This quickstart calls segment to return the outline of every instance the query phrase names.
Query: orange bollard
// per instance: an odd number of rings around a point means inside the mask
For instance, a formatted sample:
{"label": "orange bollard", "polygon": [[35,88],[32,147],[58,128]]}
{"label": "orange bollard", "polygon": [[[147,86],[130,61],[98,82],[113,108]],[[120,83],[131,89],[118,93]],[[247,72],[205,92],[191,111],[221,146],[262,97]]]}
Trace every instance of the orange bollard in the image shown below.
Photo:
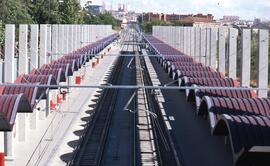
{"label": "orange bollard", "polygon": [[0,166],[5,166],[5,154],[2,152],[0,152]]}
{"label": "orange bollard", "polygon": [[99,58],[97,58],[97,64],[99,64]]}
{"label": "orange bollard", "polygon": [[50,100],[50,109],[52,110],[56,108],[56,106],[53,101],[54,100]]}
{"label": "orange bollard", "polygon": [[79,85],[81,82],[81,77],[80,76],[76,76],[75,79],[75,83]]}
{"label": "orange bollard", "polygon": [[95,62],[92,62],[92,68],[95,68],[96,64]]}
{"label": "orange bollard", "polygon": [[60,104],[62,99],[61,96],[62,95],[57,95],[57,104]]}

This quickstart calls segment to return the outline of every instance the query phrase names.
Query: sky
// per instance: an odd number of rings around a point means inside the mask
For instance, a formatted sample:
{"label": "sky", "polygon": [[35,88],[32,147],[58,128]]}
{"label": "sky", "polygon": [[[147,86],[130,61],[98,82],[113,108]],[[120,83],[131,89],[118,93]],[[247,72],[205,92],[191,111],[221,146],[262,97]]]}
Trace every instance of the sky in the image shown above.
{"label": "sky", "polygon": [[[214,15],[216,20],[217,19],[221,18],[225,15],[233,15],[240,16],[241,19],[253,20],[255,18],[260,18],[264,20],[270,20],[270,0],[104,0],[107,9],[110,9],[112,3],[113,9],[116,9],[119,3],[124,3],[128,5],[128,9],[138,12],[152,12],[165,13],[190,14],[203,13],[205,14],[209,13]],[[93,4],[94,3],[102,4],[102,0],[92,0]],[[81,0],[81,4],[83,4],[88,0]]]}

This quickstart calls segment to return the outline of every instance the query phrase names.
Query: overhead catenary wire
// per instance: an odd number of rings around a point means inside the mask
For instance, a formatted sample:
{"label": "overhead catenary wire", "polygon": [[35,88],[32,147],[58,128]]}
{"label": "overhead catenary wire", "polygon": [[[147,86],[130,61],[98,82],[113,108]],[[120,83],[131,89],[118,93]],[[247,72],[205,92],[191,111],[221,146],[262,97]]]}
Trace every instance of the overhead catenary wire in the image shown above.
{"label": "overhead catenary wire", "polygon": [[0,84],[0,87],[4,86],[9,87],[14,87],[18,86],[25,87],[29,87],[48,88],[76,88],[81,89],[79,88],[86,89],[97,89],[95,88],[104,89],[151,89],[170,90],[187,90],[185,89],[192,90],[266,90],[270,91],[270,88],[244,87],[217,87],[211,86],[213,87],[207,86],[193,86],[189,87],[171,86],[165,86],[167,85],[161,86],[150,86],[130,85],[45,85],[25,84],[9,84],[3,83],[5,84]]}

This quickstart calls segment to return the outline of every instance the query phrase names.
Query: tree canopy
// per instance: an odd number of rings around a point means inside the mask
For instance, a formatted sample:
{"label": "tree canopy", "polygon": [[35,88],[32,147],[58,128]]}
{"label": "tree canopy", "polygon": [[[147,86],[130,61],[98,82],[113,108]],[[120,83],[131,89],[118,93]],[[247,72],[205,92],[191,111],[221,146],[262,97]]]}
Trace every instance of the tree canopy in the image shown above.
{"label": "tree canopy", "polygon": [[23,2],[19,0],[1,0],[0,3],[1,8],[0,13],[0,21],[1,19],[2,23],[9,24],[19,24],[28,23],[32,23],[32,18],[28,10],[29,9],[25,7]]}
{"label": "tree canopy", "polygon": [[1,0],[0,3],[1,8],[0,13],[0,20],[5,24],[28,24],[32,23],[43,24],[112,24],[114,27],[117,23],[116,19],[110,14],[106,13],[95,15],[93,15],[89,7],[82,8],[80,4],[80,0],[20,0]]}
{"label": "tree canopy", "polygon": [[142,22],[141,26],[142,26],[143,31],[147,33],[151,33],[152,31],[152,26],[159,26],[157,25],[161,26],[165,26],[172,25],[171,23],[159,20],[154,20],[152,21],[146,21]]}
{"label": "tree canopy", "polygon": [[106,13],[95,15],[93,15],[90,7],[82,8],[80,4],[80,0],[0,0],[0,4],[1,8],[0,13],[0,46],[4,45],[3,44],[4,39],[4,25],[7,24],[41,24],[111,24],[114,28],[117,24],[117,20],[110,14]]}

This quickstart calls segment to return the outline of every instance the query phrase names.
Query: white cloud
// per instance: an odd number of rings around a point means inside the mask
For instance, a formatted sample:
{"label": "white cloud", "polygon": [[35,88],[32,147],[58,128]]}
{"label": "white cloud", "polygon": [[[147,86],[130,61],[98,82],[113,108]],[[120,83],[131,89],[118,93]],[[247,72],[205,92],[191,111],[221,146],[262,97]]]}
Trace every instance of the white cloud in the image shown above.
{"label": "white cloud", "polygon": [[[129,8],[136,11],[141,12],[145,11],[146,12],[150,11],[154,12],[175,13],[209,13],[214,14],[215,17],[218,18],[222,17],[224,15],[237,15],[244,19],[252,19],[255,17],[257,17],[265,19],[270,20],[270,0],[211,0],[155,0],[104,0],[107,7],[110,7],[112,1],[114,9],[118,6],[118,3],[124,3],[128,4]],[[88,0],[86,0],[80,0],[84,2]],[[101,0],[93,0],[96,1],[103,1]]]}

